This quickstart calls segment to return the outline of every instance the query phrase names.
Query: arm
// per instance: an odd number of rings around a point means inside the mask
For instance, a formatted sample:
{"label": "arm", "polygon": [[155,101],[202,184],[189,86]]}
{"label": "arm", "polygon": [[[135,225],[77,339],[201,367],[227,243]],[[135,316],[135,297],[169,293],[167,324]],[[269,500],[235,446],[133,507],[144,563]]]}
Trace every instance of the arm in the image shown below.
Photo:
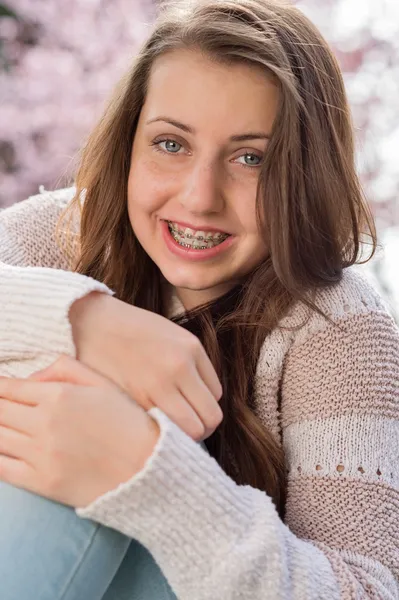
{"label": "arm", "polygon": [[[218,401],[223,391],[215,371],[203,347],[194,335],[162,316],[111,297],[112,293],[106,286],[91,278],[67,270],[68,266],[56,242],[54,234],[59,217],[75,192],[63,190],[34,197],[0,213],[0,262],[0,339],[0,375],[22,378],[50,366],[62,354],[73,357],[119,386],[147,410],[153,406],[152,397],[162,399],[161,408],[191,436],[198,440],[211,434],[223,417]],[[176,402],[176,396],[180,397],[181,381],[195,408],[187,401]],[[154,349],[162,355],[161,360]],[[150,375],[155,369],[156,377]],[[166,389],[169,393],[159,394]]]}
{"label": "arm", "polygon": [[[240,599],[263,600],[267,598],[300,600],[369,599],[398,600],[399,593],[398,519],[399,515],[398,466],[399,333],[391,317],[382,311],[360,313],[339,319],[344,331],[328,328],[314,333],[287,353],[282,384],[282,424],[289,474],[285,524],[281,521],[270,498],[266,494],[248,486],[237,486],[201,448],[185,435],[157,408],[149,412],[160,426],[161,436],[143,470],[130,480],[77,512],[79,516],[95,520],[139,540],[153,555],[179,598],[183,600]],[[342,461],[344,472],[336,469]]]}
{"label": "arm", "polygon": [[94,291],[112,293],[104,285],[90,278],[68,271],[66,261],[56,243],[54,235],[56,223],[62,211],[73,196],[73,188],[36,196],[0,212],[0,303],[1,307],[0,330],[0,352],[1,374],[6,375],[28,376],[33,370],[46,367],[61,353],[75,356],[71,326],[68,316],[69,310],[74,301]]}

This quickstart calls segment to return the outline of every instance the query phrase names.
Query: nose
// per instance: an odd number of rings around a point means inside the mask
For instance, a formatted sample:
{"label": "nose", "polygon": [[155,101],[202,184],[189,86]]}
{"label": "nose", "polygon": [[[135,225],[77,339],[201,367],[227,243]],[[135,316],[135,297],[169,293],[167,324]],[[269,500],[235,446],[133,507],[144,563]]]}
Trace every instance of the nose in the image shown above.
{"label": "nose", "polygon": [[218,213],[224,208],[224,203],[222,187],[217,167],[208,163],[197,163],[182,180],[182,187],[180,195],[180,202],[187,212],[200,215],[214,213]]}

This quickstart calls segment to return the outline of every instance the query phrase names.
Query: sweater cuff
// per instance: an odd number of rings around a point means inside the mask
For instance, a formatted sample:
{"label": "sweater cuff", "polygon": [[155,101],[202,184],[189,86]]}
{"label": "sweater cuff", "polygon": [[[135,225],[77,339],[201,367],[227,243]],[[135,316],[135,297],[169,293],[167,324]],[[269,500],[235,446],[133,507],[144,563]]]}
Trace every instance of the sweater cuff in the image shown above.
{"label": "sweater cuff", "polygon": [[93,291],[114,294],[105,285],[93,279],[74,272],[38,267],[17,267],[1,264],[0,297],[3,302],[0,324],[0,356],[8,360],[26,358],[39,353],[62,353],[75,357],[76,353],[69,316],[69,311],[72,303]]}
{"label": "sweater cuff", "polygon": [[225,559],[229,554],[232,543],[243,536],[253,523],[259,505],[269,501],[271,518],[278,516],[273,503],[265,494],[248,486],[239,486],[227,475],[210,455],[171,421],[159,408],[154,407],[147,413],[158,422],[161,433],[154,450],[142,470],[128,481],[98,498],[85,508],[77,508],[76,512],[79,517],[91,519],[136,539],[150,551],[160,565],[178,564],[184,570],[186,565],[189,570],[193,567],[193,559],[201,572],[210,560]]}

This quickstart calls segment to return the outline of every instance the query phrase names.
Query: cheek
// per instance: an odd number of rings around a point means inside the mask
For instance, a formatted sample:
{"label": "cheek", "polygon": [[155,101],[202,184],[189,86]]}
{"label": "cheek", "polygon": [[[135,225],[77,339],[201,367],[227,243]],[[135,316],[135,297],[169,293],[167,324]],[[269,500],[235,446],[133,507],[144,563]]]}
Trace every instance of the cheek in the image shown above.
{"label": "cheek", "polygon": [[265,231],[259,229],[255,215],[249,226],[250,228],[250,237],[255,251],[258,255],[265,256],[268,250],[267,244],[266,235]]}
{"label": "cheek", "polygon": [[165,181],[154,172],[154,168],[150,161],[142,160],[132,164],[129,174],[128,187],[128,199],[129,213],[138,212],[143,212],[150,213],[158,209],[164,203],[166,190]]}
{"label": "cheek", "polygon": [[267,253],[267,244],[265,232],[259,229],[256,217],[256,202],[253,196],[251,197],[247,197],[247,202],[245,205],[245,210],[243,210],[243,205],[240,206],[239,217],[242,229],[245,233],[244,238],[247,252],[253,252],[257,259],[260,257],[264,257]]}
{"label": "cheek", "polygon": [[234,210],[239,220],[243,232],[252,237],[261,236],[258,226],[256,216],[256,184],[251,185],[247,184],[246,188],[241,186],[239,190],[234,193]]}

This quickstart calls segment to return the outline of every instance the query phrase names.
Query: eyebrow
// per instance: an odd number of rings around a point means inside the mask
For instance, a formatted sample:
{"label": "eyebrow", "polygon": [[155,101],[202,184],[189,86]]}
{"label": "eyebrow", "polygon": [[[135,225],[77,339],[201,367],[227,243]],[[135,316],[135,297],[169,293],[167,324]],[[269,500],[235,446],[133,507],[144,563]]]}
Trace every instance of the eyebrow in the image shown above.
{"label": "eyebrow", "polygon": [[[147,125],[155,122],[162,121],[167,123],[182,130],[187,133],[194,134],[196,133],[195,129],[187,125],[173,119],[166,117],[161,116],[147,121]],[[244,134],[234,135],[229,138],[231,142],[239,142],[248,140],[261,139],[270,139],[270,135],[263,132],[249,132]]]}

